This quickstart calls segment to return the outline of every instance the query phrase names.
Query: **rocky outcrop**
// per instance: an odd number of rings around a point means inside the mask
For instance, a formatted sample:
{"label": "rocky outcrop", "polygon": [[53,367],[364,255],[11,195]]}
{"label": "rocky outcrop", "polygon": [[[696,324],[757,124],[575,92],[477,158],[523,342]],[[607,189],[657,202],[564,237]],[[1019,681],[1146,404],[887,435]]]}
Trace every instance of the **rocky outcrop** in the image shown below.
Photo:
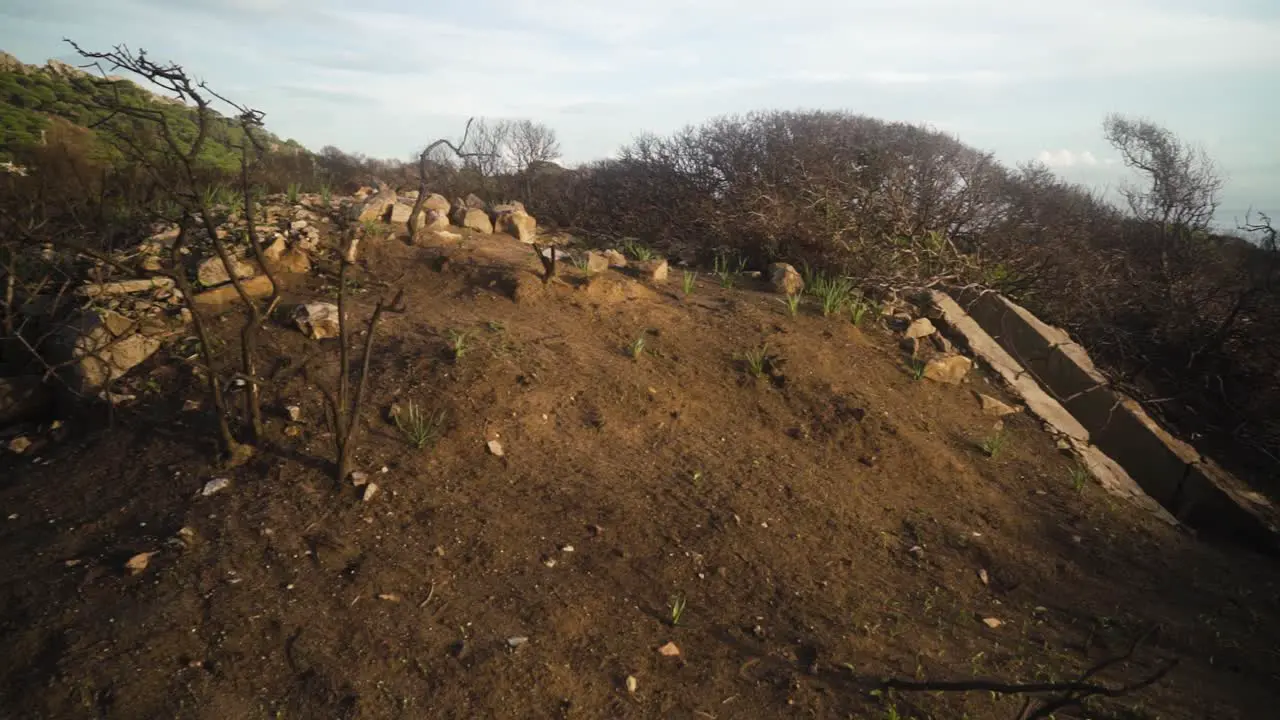
{"label": "rocky outcrop", "polygon": [[84,310],[78,312],[62,325],[49,344],[52,363],[64,366],[63,377],[72,389],[81,392],[93,392],[103,388],[111,381],[116,380],[147,359],[159,349],[165,328],[162,322],[158,325],[130,319],[113,311]]}
{"label": "rocky outcrop", "polygon": [[533,244],[536,240],[536,220],[521,208],[513,208],[497,213],[494,225],[495,232],[505,233],[527,244]]}

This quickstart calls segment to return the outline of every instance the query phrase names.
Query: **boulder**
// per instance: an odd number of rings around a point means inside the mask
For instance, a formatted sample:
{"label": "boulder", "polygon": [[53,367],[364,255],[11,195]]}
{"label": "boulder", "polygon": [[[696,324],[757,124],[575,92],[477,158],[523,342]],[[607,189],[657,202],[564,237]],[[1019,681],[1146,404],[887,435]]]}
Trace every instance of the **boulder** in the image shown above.
{"label": "boulder", "polygon": [[397,200],[396,191],[384,184],[379,187],[378,191],[367,199],[359,206],[357,218],[357,222],[376,221],[385,221],[389,216]]}
{"label": "boulder", "polygon": [[465,211],[461,226],[485,234],[490,234],[495,230],[487,213],[482,210],[472,208]]}
{"label": "boulder", "polygon": [[609,259],[604,254],[593,251],[586,252],[586,269],[588,273],[606,272],[611,266]]}
{"label": "boulder", "polygon": [[293,314],[293,319],[301,331],[309,337],[316,340],[339,337],[339,315],[338,308],[335,304],[326,302],[313,302],[297,306]]}
{"label": "boulder", "polygon": [[427,196],[423,206],[427,210],[433,210],[447,218],[451,208],[449,201],[443,196],[437,193],[433,193]]}
{"label": "boulder", "polygon": [[54,363],[65,364],[65,378],[72,389],[81,392],[98,390],[111,381],[119,378],[154,354],[161,346],[161,338],[141,333],[139,324],[113,311],[84,310],[71,317],[52,338],[50,358]]}
{"label": "boulder", "polygon": [[51,391],[42,381],[39,375],[0,378],[0,426],[29,420],[44,414],[51,406],[53,399]]}
{"label": "boulder", "polygon": [[460,204],[462,208],[470,209],[487,210],[487,204],[480,198],[474,194],[468,194],[464,200]]}
{"label": "boulder", "polygon": [[655,281],[664,281],[668,278],[669,268],[667,260],[663,259],[655,259],[646,261],[635,261],[630,265],[643,277]]}
{"label": "boulder", "polygon": [[526,244],[533,244],[536,240],[536,221],[534,217],[519,209],[514,209],[499,214],[494,225],[495,231],[508,234]]}
{"label": "boulder", "polygon": [[907,338],[919,339],[929,337],[935,333],[936,329],[929,319],[923,317],[912,321],[905,332]]}
{"label": "boulder", "polygon": [[625,255],[619,251],[614,249],[610,249],[603,252],[604,257],[608,260],[610,267],[620,268],[624,268],[628,266],[628,261]]}
{"label": "boulder", "polygon": [[[217,288],[199,293],[191,299],[199,308],[215,310],[232,303],[239,302],[240,297],[234,286],[230,284],[226,284]],[[258,299],[270,296],[272,292],[272,283],[266,275],[258,275],[241,282],[241,286],[250,297]]]}
{"label": "boulder", "polygon": [[805,286],[802,276],[792,265],[785,263],[772,263],[768,268],[770,287],[773,292],[788,295],[798,295],[803,291]]}
{"label": "boulder", "polygon": [[926,365],[923,372],[925,378],[946,384],[958,384],[963,381],[972,366],[972,362],[968,357],[961,355],[951,355],[932,359]]}
{"label": "boulder", "polygon": [[287,247],[285,239],[283,235],[277,234],[271,244],[263,249],[263,255],[266,260],[271,261],[277,261],[285,254]]}
{"label": "boulder", "polygon": [[412,210],[412,205],[398,202],[392,208],[390,219],[392,223],[404,224],[409,221]]}
{"label": "boulder", "polygon": [[[215,287],[230,282],[226,266],[218,255],[203,260],[198,267],[197,276],[200,283],[206,287]],[[238,279],[246,279],[257,275],[257,269],[251,264],[238,257],[231,257],[232,265]]]}
{"label": "boulder", "polygon": [[308,254],[296,247],[285,252],[274,260],[268,259],[273,271],[286,273],[303,274],[310,272],[311,264]]}

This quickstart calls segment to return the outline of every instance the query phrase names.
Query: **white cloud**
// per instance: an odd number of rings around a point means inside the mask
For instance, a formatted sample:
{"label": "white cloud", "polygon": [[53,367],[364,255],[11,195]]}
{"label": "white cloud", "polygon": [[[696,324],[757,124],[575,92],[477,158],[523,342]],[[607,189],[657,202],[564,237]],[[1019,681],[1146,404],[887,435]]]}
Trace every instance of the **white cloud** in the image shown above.
{"label": "white cloud", "polygon": [[1117,160],[1113,158],[1099,158],[1090,151],[1076,152],[1067,149],[1041,150],[1036,159],[1049,167],[1058,168],[1112,166],[1117,164]]}

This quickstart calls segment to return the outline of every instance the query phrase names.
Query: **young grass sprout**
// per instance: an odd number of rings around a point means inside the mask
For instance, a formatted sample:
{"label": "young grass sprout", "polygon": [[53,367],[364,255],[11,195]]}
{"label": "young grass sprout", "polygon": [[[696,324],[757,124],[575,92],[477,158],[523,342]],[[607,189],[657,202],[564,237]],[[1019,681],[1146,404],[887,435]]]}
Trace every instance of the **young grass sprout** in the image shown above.
{"label": "young grass sprout", "polygon": [[683,274],[683,291],[686,296],[690,295],[694,291],[696,283],[697,275],[697,271],[690,271],[686,270]]}
{"label": "young grass sprout", "polygon": [[713,273],[720,279],[720,283],[723,288],[728,289],[733,288],[737,278],[745,268],[746,262],[745,258],[739,260],[736,267],[731,266],[727,256],[718,254],[714,261]]}
{"label": "young grass sprout", "polygon": [[813,278],[811,291],[821,302],[822,312],[825,317],[839,312],[853,299],[854,289],[853,283],[849,278],[818,275]]}
{"label": "young grass sprout", "polygon": [[670,618],[671,625],[674,627],[679,625],[683,617],[687,604],[687,600],[684,595],[678,594],[669,599]]}
{"label": "young grass sprout", "polygon": [[460,360],[465,354],[467,350],[467,345],[470,338],[470,332],[452,330],[449,332],[450,340],[450,347],[455,360]]}
{"label": "young grass sprout", "polygon": [[786,306],[791,316],[794,317],[798,316],[799,311],[802,301],[802,295],[797,293],[789,294],[784,298],[778,300]]}
{"label": "young grass sprout", "polygon": [[1077,463],[1070,470],[1073,491],[1082,492],[1090,476],[1088,469],[1081,464]]}
{"label": "young grass sprout", "polygon": [[749,371],[756,378],[765,376],[768,354],[768,348],[767,344],[758,348],[746,351],[743,356]]}
{"label": "young grass sprout", "polygon": [[924,377],[926,367],[926,363],[922,360],[917,358],[911,358],[908,363],[908,368],[911,373],[912,379],[916,381],[921,381]]}
{"label": "young grass sprout", "polygon": [[645,339],[643,335],[636,338],[627,348],[628,354],[634,359],[638,360],[644,352],[645,346]]}
{"label": "young grass sprout", "polygon": [[868,312],[874,309],[873,305],[868,301],[863,298],[859,297],[852,300],[849,306],[851,323],[856,327],[860,326]]}
{"label": "young grass sprout", "polygon": [[623,242],[624,251],[633,258],[638,261],[644,262],[653,259],[654,253],[652,250],[633,239],[629,239]]}
{"label": "young grass sprout", "polygon": [[1007,443],[1007,436],[1003,430],[1000,430],[983,440],[980,445],[983,452],[991,459],[996,459]]}
{"label": "young grass sprout", "polygon": [[445,420],[445,414],[443,410],[433,415],[424,411],[414,401],[409,401],[407,406],[394,415],[394,420],[397,426],[409,442],[420,450],[432,444],[438,439]]}
{"label": "young grass sprout", "polygon": [[298,202],[301,188],[298,182],[292,182],[287,185],[286,195],[287,203],[291,205],[296,205]]}

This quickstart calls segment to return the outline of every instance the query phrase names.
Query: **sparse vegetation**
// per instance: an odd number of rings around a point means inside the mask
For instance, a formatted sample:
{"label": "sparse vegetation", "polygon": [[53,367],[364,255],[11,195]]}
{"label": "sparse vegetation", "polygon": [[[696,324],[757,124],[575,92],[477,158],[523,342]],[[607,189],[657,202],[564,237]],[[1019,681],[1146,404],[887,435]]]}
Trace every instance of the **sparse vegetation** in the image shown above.
{"label": "sparse vegetation", "polygon": [[823,316],[827,317],[841,312],[853,297],[855,288],[852,281],[845,277],[821,275],[815,275],[809,291],[818,298],[821,304]]}
{"label": "sparse vegetation", "polygon": [[292,182],[288,184],[286,191],[286,202],[291,205],[295,205],[299,202],[299,198],[301,190],[300,184],[296,182]]}
{"label": "sparse vegetation", "polygon": [[670,617],[670,623],[672,627],[678,626],[682,621],[687,604],[687,598],[682,594],[676,594],[669,601]]}
{"label": "sparse vegetation", "polygon": [[980,448],[985,455],[991,459],[996,459],[1007,445],[1008,436],[1005,430],[1001,429],[982,440],[980,444]]}
{"label": "sparse vegetation", "polygon": [[789,314],[793,317],[798,316],[802,301],[802,295],[798,293],[792,293],[778,300],[788,309]]}
{"label": "sparse vegetation", "polygon": [[446,415],[443,410],[433,414],[427,412],[410,399],[406,405],[393,415],[394,422],[410,444],[418,449],[422,449],[435,443],[442,431]]}
{"label": "sparse vegetation", "polygon": [[472,335],[470,331],[461,331],[451,329],[448,334],[450,351],[452,356],[455,361],[461,360],[468,350],[470,340]]}
{"label": "sparse vegetation", "polygon": [[654,258],[655,254],[653,250],[634,239],[629,238],[624,241],[622,245],[625,254],[635,260],[645,262]]}
{"label": "sparse vegetation", "polygon": [[698,272],[686,270],[683,272],[682,285],[683,292],[685,296],[691,295],[696,287],[697,273]]}
{"label": "sparse vegetation", "polygon": [[643,355],[646,345],[645,336],[639,336],[628,345],[626,349],[629,356],[637,360]]}
{"label": "sparse vegetation", "polygon": [[910,375],[914,381],[921,381],[924,377],[925,372],[927,365],[925,361],[921,359],[912,357],[908,360],[907,365]]}
{"label": "sparse vegetation", "polygon": [[1075,463],[1070,470],[1070,477],[1072,489],[1078,492],[1082,492],[1091,475],[1088,469],[1080,463]]}
{"label": "sparse vegetation", "polygon": [[850,319],[853,325],[860,327],[864,319],[869,313],[874,314],[879,313],[879,309],[875,304],[860,296],[856,296],[849,302]]}
{"label": "sparse vegetation", "polygon": [[744,352],[743,357],[749,373],[755,377],[763,377],[766,373],[768,358],[768,344]]}
{"label": "sparse vegetation", "polygon": [[727,255],[723,254],[717,254],[714,261],[713,273],[719,278],[721,287],[727,289],[733,288],[739,276],[745,268],[746,262],[746,258],[739,258],[736,263],[732,263]]}

